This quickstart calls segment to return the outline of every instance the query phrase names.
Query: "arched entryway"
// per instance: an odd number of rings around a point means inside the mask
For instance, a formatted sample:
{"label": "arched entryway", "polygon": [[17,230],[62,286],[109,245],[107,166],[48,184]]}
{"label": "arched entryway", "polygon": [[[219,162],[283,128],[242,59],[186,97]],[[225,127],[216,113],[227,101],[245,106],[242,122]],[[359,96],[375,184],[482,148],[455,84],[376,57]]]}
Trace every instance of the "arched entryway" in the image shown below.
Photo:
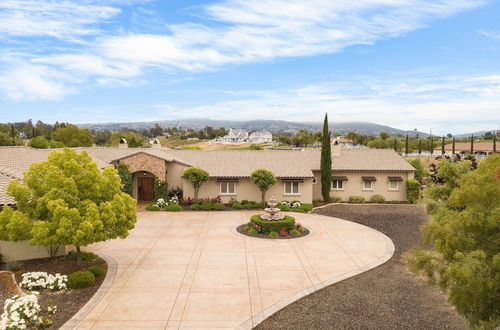
{"label": "arched entryway", "polygon": [[145,171],[134,172],[135,193],[138,201],[152,201],[154,197],[154,177],[155,177],[152,173]]}

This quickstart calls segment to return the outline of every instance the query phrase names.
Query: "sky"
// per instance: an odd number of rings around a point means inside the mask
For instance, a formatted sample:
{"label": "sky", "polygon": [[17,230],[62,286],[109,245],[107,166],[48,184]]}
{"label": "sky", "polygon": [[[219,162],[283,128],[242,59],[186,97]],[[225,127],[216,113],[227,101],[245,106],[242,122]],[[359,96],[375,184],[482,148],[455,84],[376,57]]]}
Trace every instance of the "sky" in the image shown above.
{"label": "sky", "polygon": [[410,130],[415,129],[439,135],[465,133],[500,128],[500,0],[222,0],[218,1],[162,0],[2,0],[0,4],[0,122],[34,120],[80,123],[144,121],[194,118],[241,120],[276,119],[303,122],[319,122],[327,112],[331,122],[366,121]]}

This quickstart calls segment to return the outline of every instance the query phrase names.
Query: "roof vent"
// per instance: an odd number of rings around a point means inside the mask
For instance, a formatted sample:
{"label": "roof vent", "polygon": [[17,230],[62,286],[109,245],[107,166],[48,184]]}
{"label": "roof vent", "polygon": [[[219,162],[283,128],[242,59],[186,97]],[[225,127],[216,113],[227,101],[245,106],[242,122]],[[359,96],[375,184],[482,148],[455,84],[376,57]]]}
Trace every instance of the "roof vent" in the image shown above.
{"label": "roof vent", "polygon": [[119,144],[119,148],[128,148],[128,144],[126,139],[125,138],[121,138]]}

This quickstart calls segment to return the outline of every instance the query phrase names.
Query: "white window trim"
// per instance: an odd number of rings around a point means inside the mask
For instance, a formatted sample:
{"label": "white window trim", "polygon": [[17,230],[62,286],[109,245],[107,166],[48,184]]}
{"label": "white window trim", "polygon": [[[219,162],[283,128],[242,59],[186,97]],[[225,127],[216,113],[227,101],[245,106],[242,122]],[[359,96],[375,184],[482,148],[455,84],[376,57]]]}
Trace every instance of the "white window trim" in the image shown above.
{"label": "white window trim", "polygon": [[[362,190],[365,191],[373,191],[373,181],[365,180],[363,180],[362,185]],[[370,182],[370,188],[365,188],[365,182]]]}
{"label": "white window trim", "polygon": [[[389,181],[389,189],[387,190],[392,191],[399,191],[399,182],[397,181]],[[392,183],[395,182],[396,184],[396,188],[391,188],[391,183]]]}
{"label": "white window trim", "polygon": [[[222,181],[218,183],[220,184],[219,185],[220,195],[225,196],[235,196],[236,194],[236,182]],[[223,193],[222,190],[222,186],[223,184],[227,184],[229,183],[233,183],[234,187],[234,192],[232,193]]]}
{"label": "white window trim", "polygon": [[[343,191],[344,189],[344,182],[341,180],[332,180],[331,189],[331,190],[338,191]],[[337,181],[341,182],[342,188],[334,188],[333,183],[333,182]]]}
{"label": "white window trim", "polygon": [[[286,181],[288,182],[284,182],[284,196],[300,196],[300,186],[301,186],[300,182],[294,181]],[[287,183],[294,184],[292,183],[297,183],[297,187],[298,191],[297,193],[287,193],[286,191],[286,187]],[[290,187],[293,188],[293,186]],[[292,188],[291,190],[293,190]]]}

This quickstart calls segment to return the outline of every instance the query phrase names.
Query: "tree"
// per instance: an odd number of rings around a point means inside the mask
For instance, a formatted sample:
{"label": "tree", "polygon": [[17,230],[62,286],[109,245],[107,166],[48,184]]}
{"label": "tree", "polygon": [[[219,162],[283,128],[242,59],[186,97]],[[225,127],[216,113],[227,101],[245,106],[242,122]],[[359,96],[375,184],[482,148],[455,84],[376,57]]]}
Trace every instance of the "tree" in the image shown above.
{"label": "tree", "polygon": [[[136,201],[131,197],[120,190],[121,184],[116,168],[110,167],[101,172],[97,165],[85,151],[79,154],[73,150],[65,148],[62,152],[55,151],[50,154],[47,161],[32,164],[24,176],[24,182],[14,181],[9,183],[8,192],[16,201],[17,211],[13,213],[6,208],[2,211],[7,213],[2,215],[8,219],[4,221],[10,240],[29,239],[30,244],[45,246],[51,248],[63,245],[71,245],[76,247],[77,261],[81,264],[81,252],[80,248],[96,242],[117,238],[125,238],[136,222]],[[17,233],[15,229],[23,227],[23,234]]]}
{"label": "tree", "polygon": [[421,183],[422,183],[423,176],[424,177],[428,175],[428,174],[420,160],[421,159],[416,158],[409,161],[409,162],[415,169],[414,178]]}
{"label": "tree", "polygon": [[452,142],[452,154],[455,154],[455,137],[453,137]]}
{"label": "tree", "polygon": [[52,137],[53,140],[58,141],[62,143],[68,147],[89,147],[93,145],[93,137],[91,133],[88,129],[81,129],[74,125],[69,124],[64,127],[57,128]]}
{"label": "tree", "polygon": [[106,130],[104,131],[99,131],[95,133],[94,137],[94,141],[96,145],[104,146],[105,145],[109,145],[111,141],[111,132],[110,132]]}
{"label": "tree", "polygon": [[321,152],[320,174],[321,176],[321,188],[323,200],[326,202],[330,202],[331,177],[332,173],[332,168],[331,147],[330,143],[331,140],[328,125],[328,116],[329,115],[325,114],[323,129],[323,138]]}
{"label": "tree", "polygon": [[257,185],[261,192],[261,196],[262,202],[264,205],[266,202],[265,196],[268,189],[278,181],[272,172],[264,169],[258,169],[251,173],[251,174],[250,178],[253,183]]}
{"label": "tree", "polygon": [[34,148],[42,149],[46,149],[50,147],[49,141],[46,140],[45,137],[41,136],[37,136],[31,139],[29,145]]}
{"label": "tree", "polygon": [[441,154],[444,155],[445,153],[445,138],[443,135],[442,139],[441,150]]}
{"label": "tree", "polygon": [[123,137],[127,142],[128,147],[129,147],[133,148],[142,147],[144,142],[144,137],[136,133],[132,132],[123,132],[119,133],[114,133],[111,138],[111,145],[114,146],[118,146],[120,142],[120,141]]}
{"label": "tree", "polygon": [[380,133],[379,135],[382,140],[385,140],[389,138],[389,134],[386,132],[380,132]]}
{"label": "tree", "polygon": [[430,135],[430,154],[433,155],[434,150],[434,146],[433,137],[434,136]]}
{"label": "tree", "polygon": [[194,191],[194,200],[198,199],[198,195],[199,189],[201,186],[203,182],[208,181],[209,177],[209,173],[204,170],[199,168],[192,167],[187,169],[183,172],[183,173],[182,177],[190,181],[193,187]]}
{"label": "tree", "polygon": [[420,155],[422,151],[422,140],[419,139],[418,142],[418,154]]}
{"label": "tree", "polygon": [[409,138],[408,134],[406,134],[405,145],[405,154],[408,155],[409,151]]}
{"label": "tree", "polygon": [[474,154],[474,137],[475,136],[471,135],[470,142],[470,153],[473,154]]}
{"label": "tree", "polygon": [[399,148],[399,146],[398,141],[395,137],[393,147],[394,151],[395,151],[397,152]]}
{"label": "tree", "polygon": [[[438,205],[430,209],[432,220],[423,227],[423,236],[427,249],[412,249],[408,256],[408,264],[411,270],[426,277],[430,284],[437,284],[448,293],[449,300],[460,314],[468,320],[471,327],[494,329],[500,327],[500,254],[499,250],[500,216],[500,155],[494,154],[479,163],[477,170],[463,171],[463,166],[451,162],[439,168],[438,175],[446,179],[444,185],[449,185],[445,195],[436,199],[430,196],[431,200]],[[450,170],[458,165],[458,169]]]}
{"label": "tree", "polygon": [[454,136],[450,133],[449,133],[445,136],[449,139],[450,139]]}
{"label": "tree", "polygon": [[12,143],[13,139],[11,138],[6,134],[2,132],[0,132],[0,146],[9,146],[13,145]]}
{"label": "tree", "polygon": [[493,137],[493,152],[496,153],[496,133]]}

